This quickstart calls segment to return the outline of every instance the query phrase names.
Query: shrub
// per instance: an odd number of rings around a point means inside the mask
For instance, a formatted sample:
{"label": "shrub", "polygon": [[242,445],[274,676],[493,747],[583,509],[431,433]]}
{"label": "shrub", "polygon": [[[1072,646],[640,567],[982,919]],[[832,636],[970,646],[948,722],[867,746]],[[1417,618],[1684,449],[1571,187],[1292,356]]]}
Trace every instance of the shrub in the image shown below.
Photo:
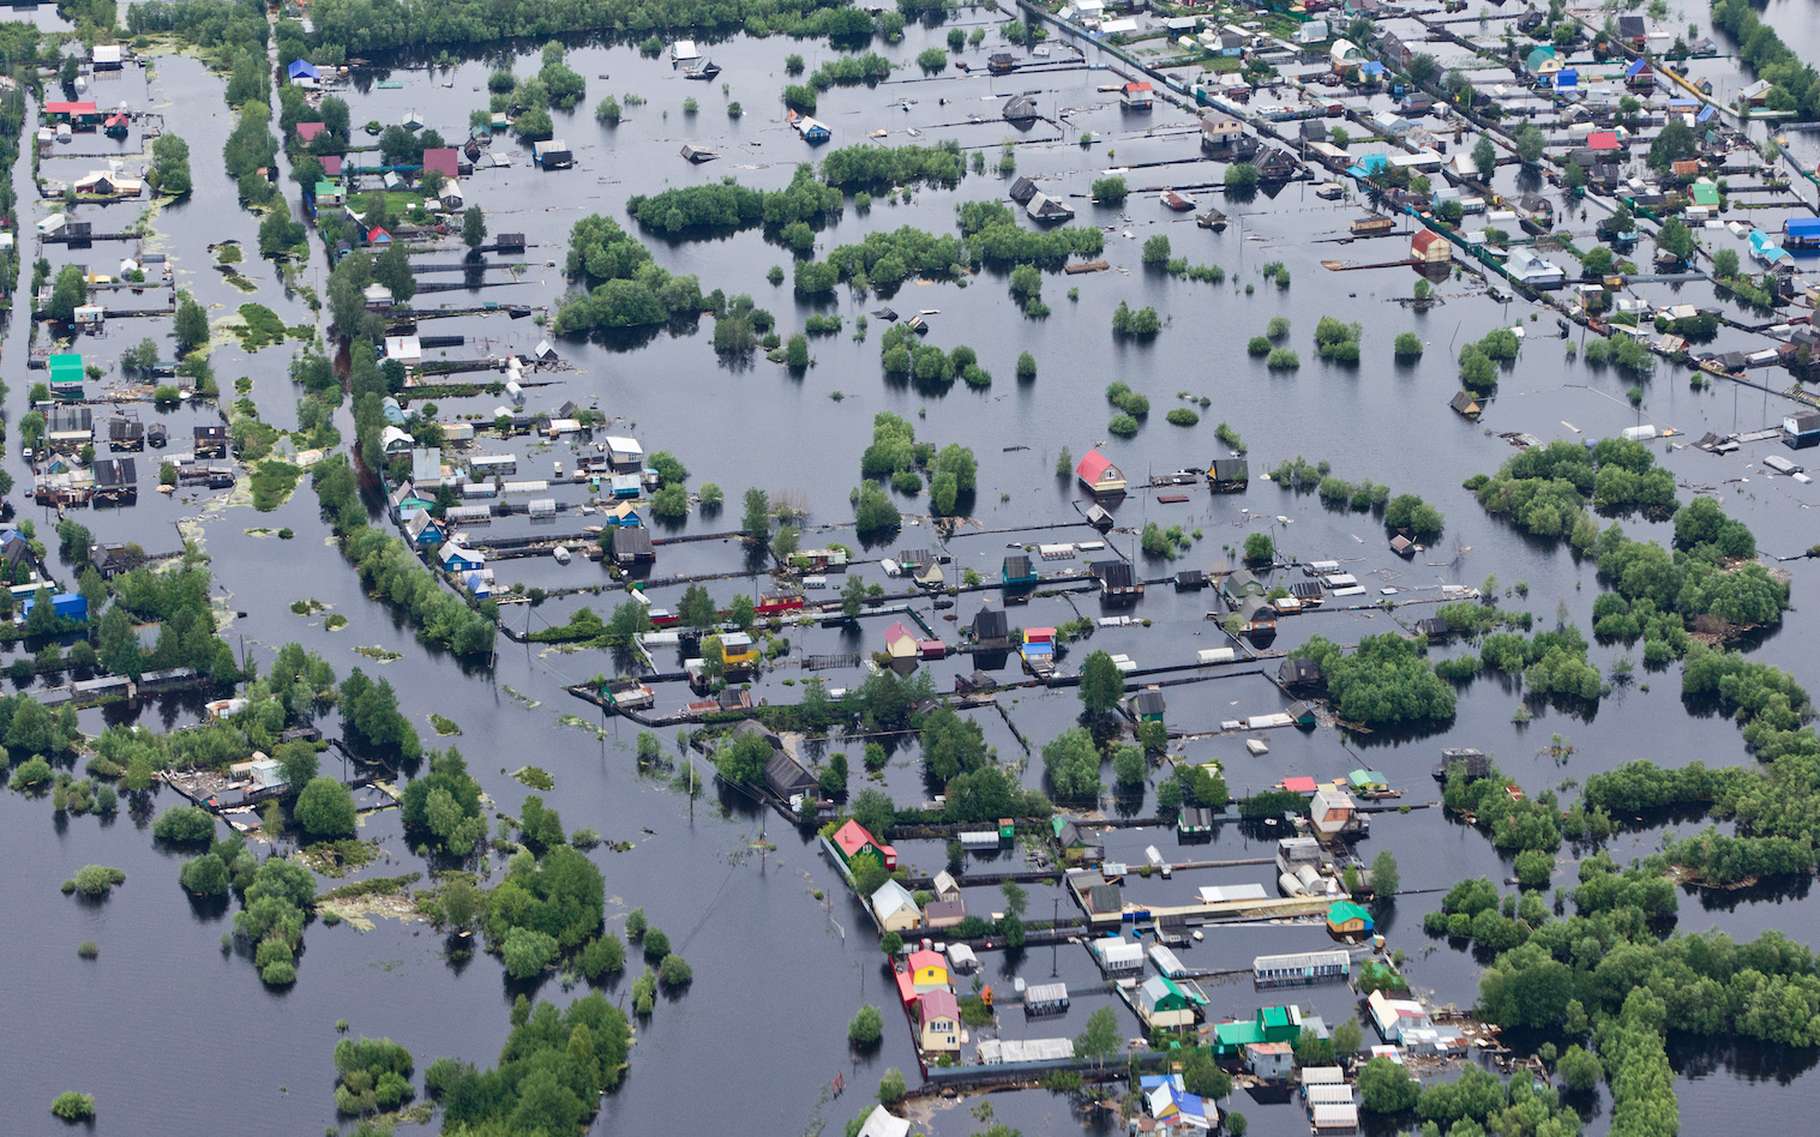
{"label": "shrub", "polygon": [[94,1098],[90,1095],[69,1090],[55,1097],[51,1106],[51,1111],[54,1116],[67,1122],[91,1121],[95,1115]]}

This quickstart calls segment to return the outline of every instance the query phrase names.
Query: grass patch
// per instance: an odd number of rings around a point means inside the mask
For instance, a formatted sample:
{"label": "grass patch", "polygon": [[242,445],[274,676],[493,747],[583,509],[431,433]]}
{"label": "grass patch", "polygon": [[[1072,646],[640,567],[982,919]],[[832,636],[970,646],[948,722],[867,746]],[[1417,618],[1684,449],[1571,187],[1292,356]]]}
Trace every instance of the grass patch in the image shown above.
{"label": "grass patch", "polygon": [[458,724],[452,720],[436,713],[431,713],[428,720],[438,735],[444,737],[461,735],[462,731]]}
{"label": "grass patch", "polygon": [[315,842],[299,850],[295,855],[297,859],[313,871],[328,877],[337,878],[373,862],[380,855],[375,843],[352,838],[338,840]]}
{"label": "grass patch", "polygon": [[301,475],[301,468],[288,462],[276,459],[262,461],[251,476],[253,503],[256,510],[264,512],[275,510],[289,498]]}
{"label": "grass patch", "polygon": [[394,662],[402,657],[401,653],[397,652],[375,645],[362,645],[353,649],[356,653],[376,662],[387,663]]}
{"label": "grass patch", "polygon": [[347,625],[348,619],[346,616],[339,613],[334,613],[325,618],[324,625],[325,629],[331,631],[336,631]]}
{"label": "grass patch", "polygon": [[249,352],[255,352],[264,347],[281,344],[286,337],[287,329],[280,318],[270,309],[258,304],[248,303],[240,305],[238,311],[243,323],[233,327],[234,334],[239,338],[244,349]]}
{"label": "grass patch", "polygon": [[547,771],[540,767],[527,765],[513,772],[512,777],[529,787],[545,792],[553,790],[555,784],[553,776]]}
{"label": "grass patch", "polygon": [[411,885],[421,879],[421,872],[412,872],[397,876],[371,878],[350,883],[320,894],[317,898],[317,903],[356,899],[365,897],[395,895],[404,891]]}

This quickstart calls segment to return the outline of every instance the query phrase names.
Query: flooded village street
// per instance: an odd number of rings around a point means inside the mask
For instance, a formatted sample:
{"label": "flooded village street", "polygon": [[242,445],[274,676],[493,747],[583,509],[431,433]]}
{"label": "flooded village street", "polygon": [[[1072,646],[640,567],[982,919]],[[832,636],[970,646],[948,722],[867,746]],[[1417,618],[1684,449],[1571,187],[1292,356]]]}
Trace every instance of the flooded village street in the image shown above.
{"label": "flooded village street", "polygon": [[1817,644],[1820,402],[1820,18],[1796,2],[1526,7],[1488,0],[820,5],[590,2],[565,13],[475,0],[79,0],[0,11],[1,470],[1,931],[5,1133],[636,1134],[674,1129],[788,1135],[1455,1132],[1649,1137],[1805,1126],[1820,1056]]}

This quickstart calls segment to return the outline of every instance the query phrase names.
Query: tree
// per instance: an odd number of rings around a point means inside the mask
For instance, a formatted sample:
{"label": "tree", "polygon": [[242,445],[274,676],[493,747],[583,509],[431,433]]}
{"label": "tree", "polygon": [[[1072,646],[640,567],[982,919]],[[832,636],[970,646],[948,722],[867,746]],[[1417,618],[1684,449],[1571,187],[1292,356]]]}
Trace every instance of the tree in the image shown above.
{"label": "tree", "polygon": [[1569,1046],[1558,1060],[1557,1071],[1565,1088],[1570,1092],[1583,1094],[1592,1091],[1603,1077],[1603,1070],[1599,1059],[1577,1044]]}
{"label": "tree", "polygon": [[692,584],[685,591],[678,605],[678,616],[686,626],[699,630],[704,630],[714,627],[718,622],[718,611],[712,597],[704,587],[698,584]]}
{"label": "tree", "polygon": [[1497,148],[1489,136],[1481,135],[1472,149],[1472,160],[1482,179],[1489,179],[1495,171],[1498,158]]}
{"label": "tree", "polygon": [[185,890],[199,897],[225,897],[229,890],[230,878],[225,862],[215,853],[209,852],[186,862],[180,873],[180,883]]}
{"label": "tree", "polygon": [[184,197],[192,191],[188,144],[178,135],[166,132],[155,139],[152,146],[153,166],[148,179],[159,193],[176,198]]}
{"label": "tree", "polygon": [[180,291],[177,300],[174,327],[178,355],[186,355],[207,342],[209,335],[209,323],[206,310],[186,291]]}
{"label": "tree", "polygon": [[744,497],[744,508],[742,520],[742,529],[749,539],[762,543],[768,538],[770,529],[770,509],[767,492],[762,489],[754,488],[747,490]]}
{"label": "tree", "polygon": [[1049,780],[1057,795],[1062,798],[1080,800],[1096,798],[1100,790],[1100,757],[1091,735],[1084,729],[1077,727],[1063,732],[1043,748],[1044,767]]}
{"label": "tree", "polygon": [[1361,1109],[1366,1112],[1385,1114],[1403,1113],[1414,1108],[1420,1095],[1420,1087],[1402,1064],[1386,1058],[1374,1058],[1367,1063],[1358,1076]]}
{"label": "tree", "polygon": [[87,302],[87,284],[83,269],[75,265],[63,265],[55,279],[46,312],[49,318],[66,324],[73,322],[75,309]]}
{"label": "tree", "polygon": [[1679,115],[1671,115],[1669,119],[1651,142],[1647,158],[1648,165],[1658,172],[1666,172],[1676,161],[1696,156],[1698,152],[1698,141],[1692,129],[1684,123]]}
{"label": "tree", "polygon": [[1103,1066],[1105,1060],[1116,1055],[1120,1048],[1121,1040],[1117,1019],[1111,1007],[1101,1007],[1090,1015],[1083,1030],[1075,1040],[1074,1049],[1075,1057],[1093,1059],[1097,1068]]}
{"label": "tree", "polygon": [[741,731],[733,734],[714,751],[714,762],[722,777],[737,785],[756,785],[763,779],[766,766],[773,753],[771,744],[762,733]]}
{"label": "tree", "polygon": [[1678,219],[1672,218],[1662,224],[1656,238],[1658,247],[1684,261],[1690,260],[1694,254],[1696,243],[1690,228]]}
{"label": "tree", "polygon": [[1246,537],[1243,548],[1243,555],[1246,563],[1253,565],[1268,565],[1274,561],[1276,552],[1273,540],[1269,534],[1262,532],[1253,532]]}
{"label": "tree", "polygon": [[1535,167],[1542,159],[1546,145],[1546,139],[1539,128],[1532,125],[1523,127],[1517,136],[1516,142],[1519,159],[1527,167]]}
{"label": "tree", "polygon": [[305,785],[293,809],[295,819],[307,837],[316,839],[352,837],[356,830],[356,812],[352,794],[345,785],[330,777],[316,777]]}
{"label": "tree", "polygon": [[1183,1064],[1182,1074],[1186,1091],[1209,1100],[1223,1099],[1230,1094],[1232,1087],[1232,1078],[1216,1064],[1207,1050],[1198,1048],[1189,1052]]}
{"label": "tree", "polygon": [[1400,872],[1396,859],[1390,850],[1386,849],[1377,854],[1371,865],[1371,881],[1374,892],[1380,901],[1391,899],[1400,888]]}
{"label": "tree", "polygon": [[1101,717],[1116,709],[1124,690],[1124,678],[1117,665],[1108,653],[1096,650],[1088,655],[1082,666],[1078,694],[1086,714],[1091,717]]}
{"label": "tree", "polygon": [[477,250],[484,242],[488,232],[484,212],[479,205],[471,205],[464,211],[462,226],[462,239],[470,250]]}
{"label": "tree", "polygon": [[1123,790],[1132,790],[1143,785],[1148,775],[1148,764],[1143,747],[1127,745],[1118,748],[1114,755],[1113,764],[1116,784]]}
{"label": "tree", "polygon": [[1331,1039],[1336,1058],[1345,1058],[1357,1053],[1362,1043],[1362,1032],[1358,1023],[1352,1019],[1346,1019],[1337,1024],[1332,1030]]}
{"label": "tree", "polygon": [[850,1022],[848,1030],[848,1038],[851,1045],[864,1048],[876,1046],[882,1038],[882,1017],[878,1008],[870,1003],[861,1007]]}
{"label": "tree", "polygon": [[[90,1095],[73,1091],[67,1091],[60,1094],[54,1099],[50,1109],[53,1115],[59,1119],[71,1123],[93,1120],[95,1114],[94,1098]],[[74,56],[65,56],[65,61],[74,63]]]}
{"label": "tree", "polygon": [[906,1091],[905,1078],[899,1070],[894,1067],[887,1069],[881,1077],[878,1093],[881,1103],[889,1105],[899,1102],[904,1098]]}

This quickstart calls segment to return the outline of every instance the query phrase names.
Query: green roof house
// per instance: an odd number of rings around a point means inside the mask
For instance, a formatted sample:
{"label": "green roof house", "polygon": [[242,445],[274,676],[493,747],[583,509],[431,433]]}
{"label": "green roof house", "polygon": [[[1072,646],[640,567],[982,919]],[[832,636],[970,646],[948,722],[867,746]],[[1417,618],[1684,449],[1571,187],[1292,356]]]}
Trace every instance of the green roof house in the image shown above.
{"label": "green roof house", "polygon": [[76,353],[60,353],[51,355],[47,362],[50,386],[54,395],[65,397],[81,397],[85,373],[83,356]]}
{"label": "green roof house", "polygon": [[1301,1016],[1298,1008],[1277,1006],[1258,1009],[1253,1019],[1217,1024],[1214,1028],[1214,1048],[1216,1057],[1237,1056],[1247,1045],[1266,1042],[1295,1042],[1299,1037],[1301,1026]]}

